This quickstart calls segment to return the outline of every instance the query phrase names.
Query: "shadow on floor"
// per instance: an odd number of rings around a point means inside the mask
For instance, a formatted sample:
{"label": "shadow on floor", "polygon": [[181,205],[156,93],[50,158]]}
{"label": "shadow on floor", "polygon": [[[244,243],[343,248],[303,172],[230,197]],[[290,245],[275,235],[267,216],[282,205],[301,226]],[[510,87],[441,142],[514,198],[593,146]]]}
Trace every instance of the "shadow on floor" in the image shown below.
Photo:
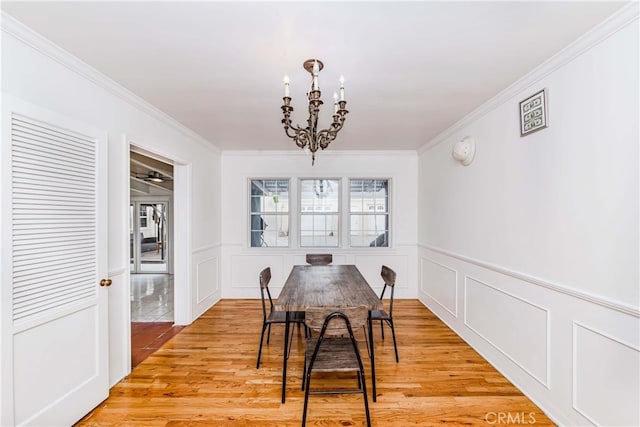
{"label": "shadow on floor", "polygon": [[132,368],[134,368],[157,350],[171,338],[180,332],[185,327],[181,326],[173,326],[173,322],[131,322],[131,358]]}

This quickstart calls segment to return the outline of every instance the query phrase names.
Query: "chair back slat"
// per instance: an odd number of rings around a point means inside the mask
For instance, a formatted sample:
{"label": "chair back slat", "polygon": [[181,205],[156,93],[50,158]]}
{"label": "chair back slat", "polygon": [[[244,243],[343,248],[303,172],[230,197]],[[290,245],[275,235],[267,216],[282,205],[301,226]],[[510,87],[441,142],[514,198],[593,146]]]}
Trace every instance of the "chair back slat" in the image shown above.
{"label": "chair back slat", "polygon": [[[266,319],[268,313],[272,312],[274,307],[271,295],[268,286],[270,282],[271,278],[271,274],[270,267],[267,267],[260,272],[259,276],[259,280],[261,292],[261,298],[263,314],[263,318]],[[267,299],[269,302],[269,308],[267,311],[266,303]],[[265,296],[265,291],[266,293],[266,299]]]}
{"label": "chair back slat", "polygon": [[381,276],[384,281],[384,286],[380,296],[380,299],[382,302],[387,286],[389,286],[391,290],[390,292],[389,313],[391,317],[393,310],[394,293],[396,278],[396,272],[387,266],[383,265],[381,271]]}
{"label": "chair back slat", "polygon": [[328,265],[332,263],[332,254],[307,254],[306,257],[306,262],[311,265]]}
{"label": "chair back slat", "polygon": [[[317,331],[321,330],[327,316],[335,312],[340,312],[347,316],[353,329],[359,328],[365,325],[367,321],[368,311],[368,307],[354,307],[344,308],[332,307],[324,308],[307,308],[305,311],[305,324],[312,330]],[[325,336],[341,336],[348,335],[346,324],[341,318],[334,318],[329,323],[325,332]]]}
{"label": "chair back slat", "polygon": [[390,268],[384,265],[383,264],[381,272],[381,276],[387,286],[393,287],[395,286],[396,278],[396,272],[394,271]]}
{"label": "chair back slat", "polygon": [[270,267],[267,267],[260,272],[259,276],[259,280],[261,288],[267,288],[271,279],[271,272]]}

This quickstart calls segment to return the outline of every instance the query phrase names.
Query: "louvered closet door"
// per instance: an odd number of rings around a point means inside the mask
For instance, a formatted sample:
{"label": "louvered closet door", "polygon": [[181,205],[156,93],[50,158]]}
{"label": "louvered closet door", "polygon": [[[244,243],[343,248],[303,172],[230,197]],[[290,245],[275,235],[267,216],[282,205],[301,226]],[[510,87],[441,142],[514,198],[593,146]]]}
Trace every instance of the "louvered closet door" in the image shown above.
{"label": "louvered closet door", "polygon": [[11,362],[13,410],[12,423],[16,425],[71,425],[108,396],[107,307],[108,289],[98,285],[106,270],[104,198],[106,189],[103,177],[106,173],[104,153],[105,137],[97,132],[59,118],[47,121],[35,114],[10,111],[11,241],[11,280],[10,295],[5,295],[7,287],[3,287],[3,300],[9,296],[11,304],[3,315],[3,325],[10,312],[12,358]]}

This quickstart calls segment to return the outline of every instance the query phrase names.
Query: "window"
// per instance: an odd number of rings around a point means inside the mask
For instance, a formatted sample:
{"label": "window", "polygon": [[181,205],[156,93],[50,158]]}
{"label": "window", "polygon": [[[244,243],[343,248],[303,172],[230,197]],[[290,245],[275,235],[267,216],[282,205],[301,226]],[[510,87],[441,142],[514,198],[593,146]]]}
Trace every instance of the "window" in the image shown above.
{"label": "window", "polygon": [[139,212],[140,229],[141,228],[147,228],[147,216],[148,218],[147,211],[147,205],[140,205]]}
{"label": "window", "polygon": [[389,179],[350,179],[350,247],[389,247]]}
{"label": "window", "polygon": [[339,191],[340,181],[336,179],[302,179],[300,183],[300,247],[338,247],[339,243]]}
{"label": "window", "polygon": [[289,180],[285,179],[250,180],[250,225],[251,247],[289,247]]}

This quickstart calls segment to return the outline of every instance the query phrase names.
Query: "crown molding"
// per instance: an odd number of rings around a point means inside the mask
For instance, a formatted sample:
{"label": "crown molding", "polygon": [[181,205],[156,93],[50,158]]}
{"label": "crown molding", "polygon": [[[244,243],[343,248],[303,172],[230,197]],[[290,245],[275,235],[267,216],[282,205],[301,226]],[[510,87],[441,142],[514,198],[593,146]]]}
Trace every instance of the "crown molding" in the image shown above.
{"label": "crown molding", "polygon": [[583,35],[524,76],[473,111],[439,134],[417,150],[417,154],[421,154],[453,136],[467,126],[510,100],[521,92],[529,88],[592,48],[604,41],[628,25],[638,20],[639,16],[639,4],[637,0],[629,3]]}
{"label": "crown molding", "polygon": [[2,33],[13,37],[38,52],[54,61],[106,91],[138,109],[144,113],[171,127],[187,137],[199,143],[208,149],[220,152],[219,148],[192,130],[157,108],[97,70],[46,38],[33,30],[3,11],[1,11],[0,29]]}
{"label": "crown molding", "polygon": [[[365,151],[353,150],[332,150],[330,151],[322,151],[321,156],[326,157],[355,156],[402,156],[417,157],[417,150],[369,150]],[[223,157],[242,156],[289,156],[310,157],[311,154],[301,149],[293,149],[291,150],[222,150],[221,152]]]}

